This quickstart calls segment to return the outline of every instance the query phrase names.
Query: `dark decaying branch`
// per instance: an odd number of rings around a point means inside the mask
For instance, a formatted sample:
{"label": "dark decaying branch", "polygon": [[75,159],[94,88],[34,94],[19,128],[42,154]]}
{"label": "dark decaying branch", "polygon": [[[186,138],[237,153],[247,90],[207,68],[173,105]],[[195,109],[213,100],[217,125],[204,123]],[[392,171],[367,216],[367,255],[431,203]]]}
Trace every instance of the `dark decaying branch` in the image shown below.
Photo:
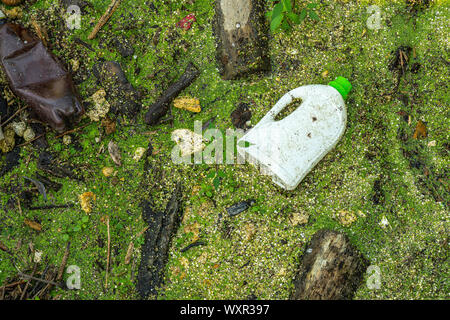
{"label": "dark decaying branch", "polygon": [[193,63],[189,63],[183,75],[163,93],[159,99],[151,106],[145,116],[145,122],[150,125],[154,125],[158,123],[161,118],[166,115],[170,107],[171,102],[185,89],[193,83],[200,73]]}
{"label": "dark decaying branch", "polygon": [[149,228],[145,231],[145,240],[143,245],[141,262],[138,273],[137,290],[140,296],[144,299],[150,296],[157,297],[159,290],[163,284],[164,280],[164,272],[167,261],[172,238],[176,233],[182,218],[182,192],[181,183],[178,183],[174,192],[164,212],[155,211],[151,202],[147,201],[143,202],[143,218],[147,223]]}

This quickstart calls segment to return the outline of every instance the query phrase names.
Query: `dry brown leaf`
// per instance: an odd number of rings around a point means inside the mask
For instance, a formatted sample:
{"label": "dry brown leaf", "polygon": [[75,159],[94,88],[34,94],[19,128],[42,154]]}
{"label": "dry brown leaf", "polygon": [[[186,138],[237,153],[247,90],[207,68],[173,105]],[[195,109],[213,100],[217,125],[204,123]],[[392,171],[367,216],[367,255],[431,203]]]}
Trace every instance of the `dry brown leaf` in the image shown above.
{"label": "dry brown leaf", "polygon": [[9,249],[5,246],[7,245],[4,245],[0,240],[0,250],[7,252],[9,252]]}
{"label": "dry brown leaf", "polygon": [[27,226],[37,231],[42,231],[42,226],[38,223],[34,221],[27,219],[25,219],[24,222]]}
{"label": "dry brown leaf", "polygon": [[195,112],[196,113],[201,112],[201,108],[199,99],[194,98],[182,97],[174,100],[174,107],[187,110],[191,112]]}
{"label": "dry brown leaf", "polygon": [[413,139],[427,138],[427,128],[425,124],[420,120],[419,120],[416,127],[413,137]]}
{"label": "dry brown leaf", "polygon": [[132,255],[134,248],[134,243],[135,242],[131,241],[128,247],[126,255],[124,261],[125,264],[128,265],[130,263]]}
{"label": "dry brown leaf", "polygon": [[105,132],[108,136],[116,131],[116,121],[112,120],[108,118],[104,118],[101,123],[104,128],[105,128]]}
{"label": "dry brown leaf", "polygon": [[85,213],[89,213],[92,211],[93,203],[96,199],[96,197],[94,193],[90,192],[85,192],[79,196],[80,203],[83,211],[87,212]]}
{"label": "dry brown leaf", "polygon": [[102,170],[103,175],[106,177],[107,177],[111,176],[114,172],[114,168],[110,167],[104,167]]}

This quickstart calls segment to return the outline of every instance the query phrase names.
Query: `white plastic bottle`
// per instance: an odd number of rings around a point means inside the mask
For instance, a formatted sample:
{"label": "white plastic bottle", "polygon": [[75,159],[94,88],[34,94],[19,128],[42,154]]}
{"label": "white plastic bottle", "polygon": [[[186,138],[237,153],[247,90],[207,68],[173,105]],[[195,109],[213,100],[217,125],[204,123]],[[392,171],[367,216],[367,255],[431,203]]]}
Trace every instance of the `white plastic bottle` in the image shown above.
{"label": "white plastic bottle", "polygon": [[[275,183],[285,189],[294,190],[302,180],[325,155],[334,148],[344,134],[347,118],[345,100],[352,88],[351,83],[343,77],[339,77],[327,85],[308,85],[297,88],[289,92],[281,98],[263,119],[253,128],[246,133],[238,142],[238,151],[247,161],[260,167],[262,173],[270,175]],[[275,117],[295,99],[302,99],[301,105],[288,116],[276,122]]]}

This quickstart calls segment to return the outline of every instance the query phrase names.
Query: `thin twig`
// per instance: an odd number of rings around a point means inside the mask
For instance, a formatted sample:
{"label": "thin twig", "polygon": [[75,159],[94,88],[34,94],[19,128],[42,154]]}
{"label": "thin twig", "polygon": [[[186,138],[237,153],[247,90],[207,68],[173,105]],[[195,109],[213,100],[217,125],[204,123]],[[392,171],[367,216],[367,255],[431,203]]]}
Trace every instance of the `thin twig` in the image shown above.
{"label": "thin twig", "polygon": [[110,260],[110,247],[111,243],[110,238],[110,223],[109,225],[110,220],[109,215],[106,220],[107,230],[108,243],[107,252],[107,259],[106,272],[105,285],[105,289],[109,288],[108,287],[108,276]]}
{"label": "thin twig", "polygon": [[28,108],[30,106],[26,105],[28,106],[25,106],[19,109],[9,118],[4,122],[1,125],[0,123],[0,127],[3,127],[4,126],[17,116],[20,112]]}
{"label": "thin twig", "polygon": [[92,123],[90,122],[80,127],[76,128],[72,130],[67,131],[55,137],[56,138],[60,138],[68,134],[76,132],[90,125]]}
{"label": "thin twig", "polygon": [[122,0],[112,0],[111,4],[109,6],[106,11],[100,19],[89,36],[88,37],[89,41],[95,38],[97,34],[100,30],[107,22],[118,7],[121,1]]}
{"label": "thin twig", "polygon": [[46,135],[46,133],[44,133],[34,138],[33,139],[26,142],[22,144],[18,145],[18,147],[22,147],[31,143]]}
{"label": "thin twig", "polygon": [[[27,291],[28,288],[31,281],[31,279],[27,279],[29,280],[27,281],[24,289],[21,295],[20,300],[23,300]],[[31,276],[35,276],[34,275],[37,269],[37,263],[35,263],[34,266]]]}
{"label": "thin twig", "polygon": [[45,34],[40,26],[37,22],[35,18],[34,17],[31,19],[31,23],[37,34],[40,39],[44,45],[46,48],[47,46],[47,35]]}
{"label": "thin twig", "polygon": [[58,282],[62,280],[63,275],[67,262],[69,255],[71,242],[68,242],[66,247],[64,255],[60,266],[56,280]]}
{"label": "thin twig", "polygon": [[18,275],[20,277],[25,279],[29,279],[37,281],[44,283],[50,284],[59,287],[63,287],[62,285],[53,281],[46,280],[44,279],[38,278],[25,274],[24,274],[20,272]]}
{"label": "thin twig", "polygon": [[0,288],[0,289],[4,289],[12,287],[25,283],[25,281],[23,280],[19,280],[21,281],[17,281],[10,284],[5,285],[1,287]]}
{"label": "thin twig", "polygon": [[65,204],[63,205],[53,205],[43,206],[29,207],[28,210],[47,210],[61,208],[71,208],[75,206],[72,204]]}

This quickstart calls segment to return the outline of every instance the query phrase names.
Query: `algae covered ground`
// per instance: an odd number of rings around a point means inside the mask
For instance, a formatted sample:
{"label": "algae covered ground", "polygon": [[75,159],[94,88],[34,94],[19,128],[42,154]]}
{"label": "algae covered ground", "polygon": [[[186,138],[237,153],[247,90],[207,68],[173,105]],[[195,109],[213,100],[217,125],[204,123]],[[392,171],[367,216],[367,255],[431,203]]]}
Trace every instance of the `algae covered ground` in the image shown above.
{"label": "algae covered ground", "polygon": [[[166,280],[157,299],[288,299],[293,288],[293,280],[306,244],[317,230],[327,228],[344,232],[379,273],[380,286],[369,286],[375,273],[367,273],[354,299],[446,299],[449,295],[448,225],[450,197],[449,182],[449,38],[450,4],[444,1],[317,1],[318,21],[307,19],[291,31],[271,34],[269,42],[272,71],[229,82],[221,79],[215,57],[215,42],[211,26],[214,15],[213,0],[124,1],[94,40],[87,40],[88,35],[109,4],[108,0],[72,1],[81,6],[81,29],[67,29],[64,13],[70,1],[42,0],[26,2],[20,7],[0,7],[17,22],[33,29],[33,21],[46,30],[50,48],[72,72],[82,99],[86,101],[101,88],[93,74],[93,66],[101,59],[119,62],[131,84],[141,93],[142,110],[136,120],[118,117],[116,131],[108,135],[101,123],[85,117],[74,127],[86,126],[71,134],[72,142],[66,145],[51,129],[47,135],[48,150],[61,164],[72,164],[84,181],[50,177],[64,186],[57,192],[48,190],[47,201],[36,191],[31,205],[74,204],[70,209],[32,210],[22,204],[21,191],[34,189],[23,177],[35,177],[40,150],[30,144],[20,147],[20,163],[0,177],[0,240],[14,255],[15,267],[6,251],[0,251],[0,286],[17,281],[18,270],[30,275],[35,265],[41,273],[46,265],[60,266],[68,240],[72,244],[67,264],[78,266],[81,272],[81,289],[75,290],[53,289],[51,296],[58,299],[137,299],[136,278],[145,225],[140,204],[147,199],[152,199],[156,208],[163,210],[178,181],[182,182],[184,215],[180,227],[173,240],[166,269]],[[345,135],[336,148],[324,158],[293,192],[283,191],[251,165],[173,165],[171,133],[178,128],[194,129],[194,122],[216,118],[210,125],[223,131],[232,127],[230,113],[242,102],[249,104],[252,112],[251,125],[255,125],[287,91],[306,84],[326,84],[339,76],[345,76],[354,86],[347,101],[348,121]],[[173,108],[167,122],[152,127],[145,125],[143,119],[147,109],[184,71],[190,61],[201,70],[200,77],[181,95],[198,98],[203,109],[199,114]],[[225,209],[238,202],[254,198],[255,203],[250,209],[230,218]],[[135,52],[126,58],[120,55],[113,41],[118,38],[128,40]],[[79,195],[91,191],[95,196],[91,213],[87,215],[80,206]],[[109,155],[107,146],[110,141],[116,142],[122,155],[122,166],[116,166]],[[367,8],[376,3],[381,13],[381,28],[368,28],[367,21],[375,12]],[[195,13],[196,21],[188,31],[177,28],[176,23],[190,13]],[[6,82],[2,80],[2,94],[9,97],[10,104],[18,108],[24,104],[9,92]],[[148,148],[150,142],[154,152],[137,161],[133,158],[137,148]],[[108,242],[107,217],[109,222],[111,252],[107,284],[106,279]],[[28,220],[40,223],[41,232],[28,227]],[[181,250],[198,239],[205,244],[186,250]],[[106,177],[102,171],[106,167],[114,167],[114,173]],[[41,263],[33,263],[36,252],[42,252]],[[0,155],[0,167],[6,162],[6,155]],[[309,1],[296,1],[303,8]],[[78,38],[91,47],[82,46]]]}

